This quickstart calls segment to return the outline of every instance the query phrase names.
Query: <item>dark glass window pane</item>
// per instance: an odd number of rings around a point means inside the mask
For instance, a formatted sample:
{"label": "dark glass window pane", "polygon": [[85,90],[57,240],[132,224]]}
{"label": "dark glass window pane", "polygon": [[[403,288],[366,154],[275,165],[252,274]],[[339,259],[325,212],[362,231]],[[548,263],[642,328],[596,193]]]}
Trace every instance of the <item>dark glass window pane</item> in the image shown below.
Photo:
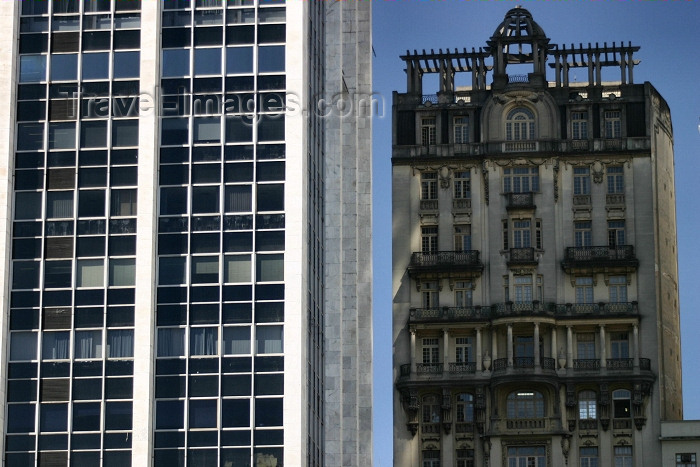
{"label": "dark glass window pane", "polygon": [[286,30],[285,25],[281,24],[276,24],[274,25],[263,25],[259,26],[258,31],[258,43],[284,42],[286,38]]}
{"label": "dark glass window pane", "polygon": [[15,190],[24,190],[43,189],[43,170],[17,170],[15,173]]}
{"label": "dark glass window pane", "polygon": [[219,143],[221,139],[221,119],[218,117],[212,117],[210,118],[195,118],[193,124],[193,142],[198,143]]}
{"label": "dark glass window pane", "polygon": [[220,211],[219,202],[219,187],[215,186],[196,186],[192,188],[192,214],[201,213],[216,213]]}
{"label": "dark glass window pane", "polygon": [[105,190],[81,190],[79,194],[78,217],[101,217],[105,215]]}
{"label": "dark glass window pane", "polygon": [[189,59],[189,50],[185,49],[164,49],[162,57],[163,62],[162,67],[162,77],[181,76],[189,76],[190,72],[189,67],[190,60]]}
{"label": "dark glass window pane", "polygon": [[201,376],[190,376],[189,387],[190,397],[202,397],[211,396],[215,397],[218,396],[219,386],[219,380],[218,376]]}
{"label": "dark glass window pane", "polygon": [[77,249],[76,247],[78,257],[91,256],[103,256],[105,249],[105,238],[101,236],[99,237],[79,237],[77,240]]}
{"label": "dark glass window pane", "polygon": [[270,231],[266,232],[256,232],[256,251],[275,251],[284,250],[285,242],[285,236],[283,231]]}
{"label": "dark glass window pane", "polygon": [[255,427],[282,426],[283,422],[283,414],[282,410],[283,408],[282,399],[255,399]]}
{"label": "dark glass window pane", "polygon": [[[251,375],[224,375],[222,378],[222,396],[246,396],[251,395]],[[223,426],[227,426],[226,422],[228,415],[228,401],[224,400],[222,403],[223,419]],[[248,426],[248,416],[249,410],[245,411],[246,426]],[[236,417],[240,414],[230,414]],[[248,404],[246,399],[246,408]]]}
{"label": "dark glass window pane", "polygon": [[226,74],[248,74],[253,72],[253,47],[227,47],[226,52]]}
{"label": "dark glass window pane", "polygon": [[251,185],[235,185],[231,186],[226,186],[225,191],[225,212],[243,212],[250,211],[252,206],[252,189]]}
{"label": "dark glass window pane", "polygon": [[99,402],[95,403],[79,403],[73,404],[73,431],[98,431],[100,428],[100,408],[101,404]]}
{"label": "dark glass window pane", "polygon": [[272,184],[268,185],[257,185],[257,211],[279,211],[284,210],[284,185],[280,184]]}
{"label": "dark glass window pane", "polygon": [[77,76],[78,54],[51,54],[51,81],[72,81],[77,80]]}
{"label": "dark glass window pane", "polygon": [[189,428],[211,428],[216,427],[217,415],[217,400],[189,400]]}
{"label": "dark glass window pane", "polygon": [[283,115],[265,115],[260,120],[258,124],[258,141],[267,141],[284,140],[285,134],[285,121]]}
{"label": "dark glass window pane", "polygon": [[224,234],[224,252],[244,252],[252,250],[252,232],[232,232]]}
{"label": "dark glass window pane", "polygon": [[12,404],[7,407],[8,412],[7,429],[8,433],[15,433],[32,432],[34,431],[35,409],[36,405],[24,404]]}
{"label": "dark glass window pane", "polygon": [[81,148],[89,148],[106,147],[107,143],[107,121],[83,121],[81,124]]}
{"label": "dark glass window pane", "polygon": [[249,118],[240,116],[230,116],[226,118],[226,142],[245,142],[252,141],[252,123]]}
{"label": "dark glass window pane", "polygon": [[128,430],[132,429],[132,402],[107,402],[105,405],[105,430]]}
{"label": "dark glass window pane", "polygon": [[188,134],[189,120],[186,118],[169,118],[167,119],[162,119],[161,124],[161,143],[164,145],[176,145],[187,144],[188,140]]}
{"label": "dark glass window pane", "polygon": [[114,57],[114,65],[113,76],[115,79],[124,78],[134,78],[139,77],[140,69],[140,52],[135,51],[133,52],[115,52]]}
{"label": "dark glass window pane", "polygon": [[191,271],[191,283],[213,283],[219,281],[219,262],[217,257],[205,256],[207,257],[192,257],[191,260],[192,264]]}
{"label": "dark glass window pane", "polygon": [[182,257],[163,257],[159,259],[159,285],[181,284],[185,282],[185,276],[186,258]]}
{"label": "dark glass window pane", "polygon": [[36,101],[28,101],[26,102],[19,102],[17,106],[17,120],[20,121],[45,120],[46,116],[45,114],[46,106],[46,102]]}
{"label": "dark glass window pane", "polygon": [[70,287],[71,285],[72,271],[72,261],[48,261],[45,263],[44,282],[44,286],[47,288],[53,288]]}
{"label": "dark glass window pane", "polygon": [[257,165],[257,181],[283,181],[285,178],[285,162],[258,162]]}
{"label": "dark glass window pane", "polygon": [[138,120],[113,120],[112,125],[112,144],[114,147],[137,146],[138,144]]}
{"label": "dark glass window pane", "polygon": [[[114,50],[129,49],[138,49],[140,46],[140,42],[141,38],[139,30],[126,30],[122,31],[114,31]],[[115,25],[119,24],[119,19],[118,16],[115,20]],[[122,22],[129,22],[126,18],[122,17]]]}
{"label": "dark glass window pane", "polygon": [[245,182],[253,180],[253,163],[226,163],[225,166],[225,180],[227,183],[234,182]]}
{"label": "dark glass window pane", "polygon": [[221,168],[219,164],[196,164],[192,166],[192,183],[219,183],[221,178]]}
{"label": "dark glass window pane", "polygon": [[258,48],[258,72],[278,72],[285,71],[285,46],[266,46]]}
{"label": "dark glass window pane", "polygon": [[[93,400],[102,398],[102,380],[97,378],[92,378],[88,379],[73,379],[73,399],[78,400]],[[101,374],[101,367],[99,372]]]}
{"label": "dark glass window pane", "polygon": [[205,48],[203,49],[195,49],[194,54],[194,69],[195,75],[204,75],[221,74],[221,49],[217,48]]}
{"label": "dark glass window pane", "polygon": [[68,404],[41,404],[40,409],[40,429],[44,432],[51,432],[66,431],[67,427],[67,422]]}
{"label": "dark glass window pane", "polygon": [[82,56],[82,78],[85,80],[109,79],[109,53],[84,53]]}
{"label": "dark glass window pane", "polygon": [[21,14],[24,15],[37,15],[46,14],[48,11],[48,2],[38,1],[30,1],[26,2],[21,2],[22,7]]}
{"label": "dark glass window pane", "polygon": [[131,235],[129,236],[110,236],[109,240],[108,251],[109,256],[116,256],[135,255],[136,240],[136,236]]}
{"label": "dark glass window pane", "polygon": [[133,397],[133,383],[132,378],[107,378],[105,389],[105,399],[129,399]]}
{"label": "dark glass window pane", "polygon": [[107,184],[107,169],[103,167],[104,168],[80,168],[78,175],[79,188],[94,187],[105,187]]}
{"label": "dark glass window pane", "polygon": [[177,401],[156,401],[156,429],[176,429],[184,427],[184,401],[179,400]]}
{"label": "dark glass window pane", "polygon": [[284,391],[284,374],[257,374],[255,377],[255,395],[283,395]]}
{"label": "dark glass window pane", "polygon": [[[91,51],[96,50],[109,50],[111,43],[111,37],[110,32],[106,31],[101,31],[97,32],[87,32],[83,33],[83,50],[87,50]],[[86,21],[90,20],[86,16]]]}
{"label": "dark glass window pane", "polygon": [[168,398],[185,397],[185,390],[186,386],[184,377],[176,376],[158,376],[156,379],[156,389],[155,387],[156,398]]}
{"label": "dark glass window pane", "polygon": [[219,233],[203,234],[192,234],[190,253],[216,253],[220,251],[219,241],[220,237]]}
{"label": "dark glass window pane", "polygon": [[32,219],[41,218],[42,214],[42,194],[39,192],[30,192],[26,193],[15,193],[15,219],[19,220],[22,219]]}
{"label": "dark glass window pane", "polygon": [[253,26],[230,26],[225,29],[227,29],[227,33],[226,37],[227,45],[242,44],[251,44],[254,42],[255,32]]}
{"label": "dark glass window pane", "polygon": [[160,215],[177,214],[185,214],[187,211],[187,187],[178,187],[176,188],[161,188],[160,207]]}
{"label": "dark glass window pane", "polygon": [[44,149],[44,138],[43,134],[44,128],[44,123],[27,123],[23,124],[18,124],[17,129],[17,150],[40,150]]}
{"label": "dark glass window pane", "polygon": [[[187,28],[166,28],[162,30],[162,45],[163,49],[189,47],[191,43],[191,38],[190,34],[191,30],[188,26]],[[165,73],[166,69],[164,65],[164,72],[163,76],[184,76],[188,75],[189,63],[187,63],[187,71],[183,68],[177,68],[169,66],[167,70],[169,74]],[[189,18],[190,14],[188,11],[185,15]]]}
{"label": "dark glass window pane", "polygon": [[[23,83],[44,81],[46,78],[46,55],[25,55],[20,57],[20,82]],[[32,2],[22,2],[25,3],[34,3]]]}

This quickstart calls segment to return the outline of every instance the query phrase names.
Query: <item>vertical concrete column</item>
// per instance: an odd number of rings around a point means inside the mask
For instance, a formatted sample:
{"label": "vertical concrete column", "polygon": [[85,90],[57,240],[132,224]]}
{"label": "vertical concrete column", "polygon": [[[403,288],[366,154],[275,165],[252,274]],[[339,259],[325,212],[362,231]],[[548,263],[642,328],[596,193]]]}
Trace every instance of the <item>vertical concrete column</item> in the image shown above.
{"label": "vertical concrete column", "polygon": [[508,324],[507,327],[507,351],[508,367],[512,367],[513,365],[513,341],[512,324]]}
{"label": "vertical concrete column", "polygon": [[540,358],[540,354],[539,339],[540,341],[539,323],[534,322],[534,334],[533,338],[534,342],[534,364],[535,368],[539,367],[541,363]]}
{"label": "vertical concrete column", "polygon": [[589,52],[587,55],[587,60],[588,60],[587,64],[588,76],[588,82],[592,84],[593,82],[593,63],[592,54]]}
{"label": "vertical concrete column", "polygon": [[599,327],[599,336],[600,358],[600,368],[606,368],[606,340],[605,325],[601,324]]}
{"label": "vertical concrete column", "polygon": [[626,54],[623,50],[620,55],[620,64],[621,80],[621,84],[626,84]]}
{"label": "vertical concrete column", "polygon": [[[556,326],[552,326],[551,333],[551,344],[550,349],[551,357],[555,359],[555,362],[558,358],[557,349],[557,330]],[[556,369],[556,365],[555,363],[555,367]]]}
{"label": "vertical concrete column", "polygon": [[555,86],[557,87],[561,87],[561,74],[560,57],[559,55],[555,55]]}
{"label": "vertical concrete column", "polygon": [[413,62],[410,60],[406,60],[406,66],[407,88],[407,93],[412,93],[413,91],[414,74],[413,69]]}
{"label": "vertical concrete column", "polygon": [[638,324],[635,323],[633,326],[633,362],[634,368],[639,368],[639,333]]}
{"label": "vertical concrete column", "polygon": [[411,374],[416,374],[416,333],[415,329],[410,329],[410,358]]}
{"label": "vertical concrete column", "polygon": [[628,67],[628,84],[634,84],[633,75],[633,73],[634,61],[632,52],[630,51],[628,54],[629,58]]}
{"label": "vertical concrete column", "polygon": [[491,332],[491,344],[492,352],[491,350],[492,366],[494,361],[498,358],[498,347],[497,330],[495,326],[493,326]]}
{"label": "vertical concrete column", "polygon": [[567,364],[567,368],[570,369],[573,367],[573,335],[572,326],[567,326],[567,349],[566,354]]}
{"label": "vertical concrete column", "polygon": [[476,366],[476,370],[474,370],[478,372],[482,371],[482,349],[481,334],[481,330],[478,326],[476,329],[476,360],[475,358]]}
{"label": "vertical concrete column", "polygon": [[449,363],[448,359],[449,353],[449,341],[450,337],[448,329],[444,328],[443,331],[443,371],[447,371]]}

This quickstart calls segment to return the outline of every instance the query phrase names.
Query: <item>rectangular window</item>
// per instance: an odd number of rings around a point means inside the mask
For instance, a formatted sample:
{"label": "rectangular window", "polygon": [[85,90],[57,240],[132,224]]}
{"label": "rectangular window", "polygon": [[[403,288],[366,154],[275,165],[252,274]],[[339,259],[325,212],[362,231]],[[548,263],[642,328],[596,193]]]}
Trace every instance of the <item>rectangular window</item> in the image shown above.
{"label": "rectangular window", "polygon": [[433,200],[437,199],[437,172],[422,172],[421,175],[421,200]]}
{"label": "rectangular window", "polygon": [[513,221],[513,248],[527,248],[531,247],[531,219],[520,219]]}
{"label": "rectangular window", "polygon": [[610,110],[604,112],[604,137],[609,139],[614,138],[621,138],[621,110]]}
{"label": "rectangular window", "polygon": [[577,358],[583,360],[588,360],[596,358],[595,353],[595,333],[577,333],[576,337],[577,341]]}
{"label": "rectangular window", "polygon": [[163,328],[158,329],[157,338],[157,357],[170,357],[185,356],[185,330],[180,328]]}
{"label": "rectangular window", "polygon": [[615,446],[614,449],[614,467],[633,467],[632,446]]}
{"label": "rectangular window", "polygon": [[607,194],[617,194],[624,193],[624,177],[623,166],[608,166],[606,168]]}
{"label": "rectangular window", "polygon": [[629,338],[627,332],[615,332],[610,334],[611,358],[614,359],[629,359]]}
{"label": "rectangular window", "polygon": [[471,225],[454,225],[454,247],[456,252],[463,252],[468,251],[472,249],[471,244]]}
{"label": "rectangular window", "polygon": [[283,352],[283,327],[275,325],[276,326],[256,326],[256,348],[258,354],[281,353]]}
{"label": "rectangular window", "polygon": [[440,363],[439,342],[439,338],[422,338],[422,360],[423,364],[436,364]]}
{"label": "rectangular window", "polygon": [[467,363],[474,361],[474,357],[472,349],[473,341],[473,337],[456,337],[455,340],[455,362],[460,364]]}
{"label": "rectangular window", "polygon": [[575,112],[571,112],[572,139],[577,140],[582,140],[588,138],[588,111],[577,111]]}
{"label": "rectangular window", "polygon": [[436,117],[426,117],[421,119],[421,144],[424,146],[430,146],[436,144]]}
{"label": "rectangular window", "polygon": [[580,467],[598,467],[598,447],[580,447]]}
{"label": "rectangular window", "polygon": [[626,244],[625,233],[625,220],[618,220],[616,221],[608,221],[608,245],[611,247],[621,246]]}
{"label": "rectangular window", "polygon": [[423,458],[422,467],[440,467],[440,450],[429,450],[427,451],[423,451]]}
{"label": "rectangular window", "polygon": [[514,356],[522,358],[534,358],[534,340],[533,336],[515,336],[514,341]]}
{"label": "rectangular window", "polygon": [[676,467],[697,467],[696,457],[696,453],[677,453],[676,456]]}
{"label": "rectangular window", "polygon": [[610,276],[608,281],[609,287],[609,301],[612,303],[624,303],[628,301],[627,292],[627,276]]}
{"label": "rectangular window", "polygon": [[469,126],[468,124],[469,120],[468,116],[458,116],[454,118],[454,140],[455,144],[461,144],[469,142]]}
{"label": "rectangular window", "polygon": [[592,225],[591,221],[584,221],[582,222],[575,222],[574,225],[575,247],[590,247],[592,240]]}
{"label": "rectangular window", "polygon": [[508,467],[546,467],[545,446],[523,446],[521,447],[507,447]]}
{"label": "rectangular window", "polygon": [[530,275],[525,275],[521,276],[514,276],[515,298],[515,303],[527,303],[533,301],[532,276]]}
{"label": "rectangular window", "polygon": [[454,199],[469,199],[471,196],[471,186],[470,171],[456,171],[454,178]]}
{"label": "rectangular window", "polygon": [[454,286],[455,296],[455,306],[459,308],[469,307],[472,306],[472,298],[473,292],[472,283],[463,281],[457,281]]}
{"label": "rectangular window", "polygon": [[590,168],[586,167],[574,167],[574,195],[589,195],[591,186],[590,173]]}
{"label": "rectangular window", "polygon": [[456,467],[475,467],[474,453],[474,449],[456,449]]}
{"label": "rectangular window", "polygon": [[438,288],[436,282],[423,282],[421,286],[422,304],[423,308],[435,308],[439,305],[438,294]]}
{"label": "rectangular window", "polygon": [[438,250],[438,226],[428,226],[426,227],[422,227],[421,232],[421,249],[422,253],[427,254],[435,254]]}
{"label": "rectangular window", "polygon": [[575,282],[575,286],[576,304],[592,304],[594,299],[593,294],[593,277],[576,277]]}
{"label": "rectangular window", "polygon": [[516,167],[512,168],[504,168],[504,193],[524,193],[539,192],[539,172],[538,167]]}
{"label": "rectangular window", "polygon": [[89,331],[75,331],[74,356],[75,359],[97,359],[102,358],[102,332],[99,330]]}

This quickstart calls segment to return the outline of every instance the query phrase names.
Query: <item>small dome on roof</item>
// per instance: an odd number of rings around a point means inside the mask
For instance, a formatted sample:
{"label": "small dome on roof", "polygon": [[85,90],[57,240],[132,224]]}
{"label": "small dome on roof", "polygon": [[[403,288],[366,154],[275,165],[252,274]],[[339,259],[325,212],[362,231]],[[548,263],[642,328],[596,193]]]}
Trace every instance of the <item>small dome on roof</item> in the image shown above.
{"label": "small dome on roof", "polygon": [[524,8],[519,6],[512,9],[507,12],[503,21],[496,29],[491,39],[511,39],[515,41],[519,39],[529,39],[541,37],[544,38],[546,36],[543,30],[534,20],[530,12]]}

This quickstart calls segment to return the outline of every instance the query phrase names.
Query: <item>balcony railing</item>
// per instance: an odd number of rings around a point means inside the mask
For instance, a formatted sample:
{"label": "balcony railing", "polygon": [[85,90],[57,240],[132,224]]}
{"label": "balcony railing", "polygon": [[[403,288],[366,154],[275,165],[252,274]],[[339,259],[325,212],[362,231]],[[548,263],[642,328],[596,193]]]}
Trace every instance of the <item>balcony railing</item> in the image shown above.
{"label": "balcony railing", "polygon": [[492,305],[491,310],[491,314],[493,318],[528,315],[551,315],[551,304],[535,301],[530,301],[526,302],[508,302]]}
{"label": "balcony railing", "polygon": [[529,83],[529,77],[527,74],[521,75],[523,74],[516,74],[510,75],[509,73],[508,78],[508,83]]}
{"label": "balcony railing", "polygon": [[606,303],[601,302],[599,303],[573,304],[550,304],[549,306],[554,308],[554,314],[558,316],[565,316],[578,317],[584,315],[636,315],[638,312],[638,302],[632,302]]}
{"label": "balcony railing", "polygon": [[547,425],[546,419],[542,418],[537,418],[535,419],[510,419],[506,420],[507,429],[528,430],[539,429],[537,430],[545,429]]}
{"label": "balcony railing", "polygon": [[520,209],[535,209],[536,207],[534,203],[534,193],[530,192],[526,192],[524,193],[505,193],[507,202],[506,207],[507,210]]}
{"label": "balcony railing", "polygon": [[468,199],[454,199],[453,202],[453,210],[456,211],[466,211],[471,209],[471,199],[467,198]]}
{"label": "balcony railing", "polygon": [[621,138],[617,138],[615,139],[605,139],[604,142],[604,148],[607,150],[619,150],[623,148],[622,140]]}
{"label": "balcony railing", "polygon": [[606,365],[607,369],[612,370],[631,370],[633,367],[633,359],[627,358],[622,359],[606,359]]}
{"label": "balcony railing", "polygon": [[503,152],[534,152],[538,151],[538,141],[509,141],[503,142]]}
{"label": "balcony railing", "polygon": [[629,267],[638,267],[639,262],[635,256],[633,245],[621,245],[619,246],[599,246],[577,247],[568,247],[565,251],[565,258],[562,263],[563,269],[569,269],[575,267],[612,267],[616,266]]}
{"label": "balcony railing", "polygon": [[417,373],[422,375],[427,374],[439,375],[443,373],[443,364],[439,363],[434,363],[436,364],[431,363],[425,364],[427,363],[420,363],[416,365],[416,369]]}
{"label": "balcony railing", "polygon": [[570,147],[572,151],[588,151],[590,147],[589,141],[587,140],[572,140],[570,143]]}
{"label": "balcony railing", "polygon": [[614,194],[607,194],[606,197],[606,204],[609,205],[624,205],[625,203],[625,195],[622,193],[616,193]]}
{"label": "balcony railing", "polygon": [[537,263],[535,255],[535,249],[531,247],[526,247],[522,248],[510,248],[507,263],[508,266],[527,265],[532,265]]}
{"label": "balcony railing", "polygon": [[632,427],[632,420],[630,419],[613,419],[613,429],[616,430],[630,430]]}
{"label": "balcony railing", "polygon": [[452,307],[430,308],[410,308],[409,317],[411,322],[453,321],[481,321],[488,320],[491,315],[491,307],[473,306],[475,307]]}
{"label": "balcony railing", "polygon": [[[534,357],[513,357],[513,364],[512,368],[515,370],[520,370],[535,369],[536,367]],[[508,358],[500,358],[493,361],[493,371],[496,373],[504,373],[508,368]],[[540,360],[540,368],[547,370],[556,370],[556,359],[549,357],[542,357]]]}
{"label": "balcony railing", "polygon": [[428,199],[430,200],[420,200],[420,210],[423,211],[437,211],[438,209],[438,200],[434,200]]}
{"label": "balcony railing", "polygon": [[467,250],[463,251],[440,251],[431,253],[415,252],[412,255],[408,270],[409,274],[424,272],[437,272],[441,270],[452,271],[458,270],[476,272],[481,272],[484,266],[480,259],[480,252],[477,250]]}
{"label": "balcony railing", "polygon": [[496,372],[503,372],[507,369],[508,359],[506,358],[500,358],[493,360],[493,371]]}
{"label": "balcony railing", "polygon": [[458,433],[473,433],[474,431],[474,426],[473,422],[459,422],[455,424],[455,432]]}
{"label": "balcony railing", "polygon": [[429,103],[433,104],[437,104],[438,102],[438,95],[436,94],[429,94],[427,95],[422,95],[421,99],[421,103],[424,104]]}
{"label": "balcony railing", "polygon": [[475,373],[476,369],[476,362],[466,362],[464,363],[449,363],[448,367],[450,373],[465,374],[470,374]]}
{"label": "balcony railing", "polygon": [[534,357],[513,357],[513,367],[517,369],[531,369],[535,367]]}
{"label": "balcony railing", "polygon": [[556,370],[556,358],[544,357],[541,360],[541,365],[543,369],[548,370]]}
{"label": "balcony railing", "polygon": [[600,359],[573,359],[573,366],[574,370],[579,371],[598,371],[600,368]]}
{"label": "balcony railing", "polygon": [[580,430],[597,430],[598,426],[598,420],[596,419],[583,419],[578,421]]}
{"label": "balcony railing", "polygon": [[573,200],[573,204],[575,207],[580,206],[590,206],[591,204],[591,196],[589,195],[574,195]]}

